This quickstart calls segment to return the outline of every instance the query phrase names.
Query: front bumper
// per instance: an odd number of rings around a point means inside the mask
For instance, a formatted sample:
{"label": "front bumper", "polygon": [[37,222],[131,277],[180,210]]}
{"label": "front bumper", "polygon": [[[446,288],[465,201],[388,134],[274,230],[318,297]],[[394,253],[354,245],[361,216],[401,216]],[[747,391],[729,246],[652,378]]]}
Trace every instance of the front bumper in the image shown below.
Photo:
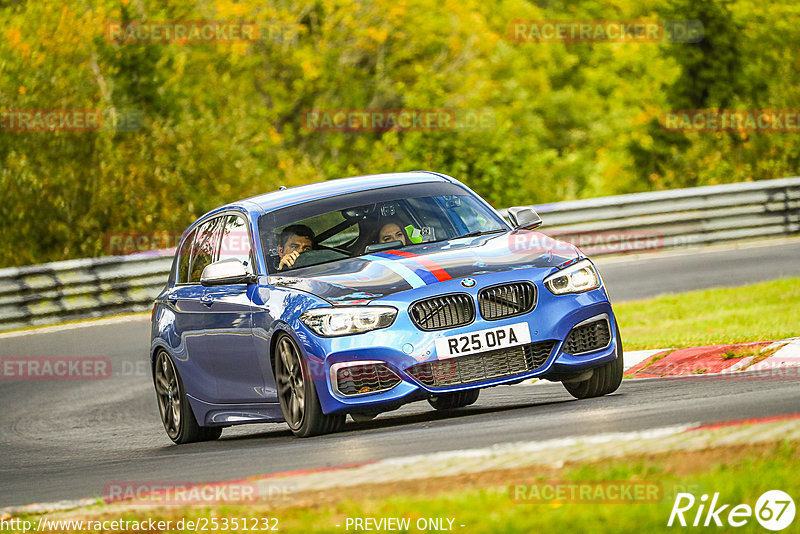
{"label": "front bumper", "polygon": [[[527,314],[500,320],[486,321],[478,314],[472,323],[465,326],[430,332],[421,331],[412,322],[406,310],[409,302],[382,298],[379,304],[395,306],[400,312],[391,327],[362,334],[333,338],[321,338],[308,331],[300,322],[295,326],[314,379],[322,409],[325,413],[376,412],[390,410],[408,402],[426,398],[435,393],[450,392],[515,383],[533,377],[552,380],[563,380],[615,360],[617,352],[617,328],[612,309],[603,287],[585,293],[555,296],[540,284],[536,283],[539,296],[536,307]],[[552,341],[553,347],[545,362],[532,370],[461,384],[438,387],[427,385],[410,373],[409,368],[421,363],[439,361],[434,344],[437,338],[514,324],[525,321],[529,326],[532,343]],[[384,363],[400,380],[393,388],[380,392],[352,395],[342,395],[333,382],[331,369],[345,366],[351,362]],[[610,338],[608,345],[603,348],[574,355],[564,352],[564,343],[570,331],[577,325],[592,318],[605,315],[608,319]],[[439,286],[437,293],[450,291]],[[465,292],[460,285],[454,291]],[[470,293],[476,293],[481,288],[475,288]],[[451,282],[435,285],[443,286]]]}

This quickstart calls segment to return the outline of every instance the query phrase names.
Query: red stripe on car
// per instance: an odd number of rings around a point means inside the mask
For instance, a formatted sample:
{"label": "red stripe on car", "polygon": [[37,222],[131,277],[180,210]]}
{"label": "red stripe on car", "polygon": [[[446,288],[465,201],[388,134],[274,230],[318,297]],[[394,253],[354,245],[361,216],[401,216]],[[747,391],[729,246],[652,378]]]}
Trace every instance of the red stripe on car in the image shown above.
{"label": "red stripe on car", "polygon": [[451,280],[452,276],[443,268],[435,262],[423,256],[405,251],[395,250],[385,251],[385,253],[395,255],[414,260],[414,261],[427,269],[436,277],[439,282],[444,281]]}

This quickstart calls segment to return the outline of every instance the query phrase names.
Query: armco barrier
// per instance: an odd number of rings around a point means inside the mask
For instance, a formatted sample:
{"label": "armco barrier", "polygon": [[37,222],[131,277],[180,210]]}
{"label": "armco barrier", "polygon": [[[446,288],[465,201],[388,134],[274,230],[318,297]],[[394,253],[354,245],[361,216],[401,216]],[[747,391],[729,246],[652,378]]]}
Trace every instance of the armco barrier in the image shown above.
{"label": "armco barrier", "polygon": [[150,310],[154,298],[165,285],[172,261],[172,256],[157,256],[131,255],[74,260],[0,270],[0,331],[31,325],[48,324],[66,320],[106,316],[119,313]]}
{"label": "armco barrier", "polygon": [[[531,206],[540,213],[544,222],[543,231],[548,235],[572,242],[591,256],[672,248],[800,233],[800,177],[782,179],[623,195]],[[149,310],[153,299],[165,284],[172,260],[172,256],[134,255],[75,260],[15,268],[0,269],[0,331],[31,325],[47,324],[67,320]]]}
{"label": "armco barrier", "polygon": [[720,185],[604,197],[532,206],[541,216],[544,222],[543,230],[547,235],[576,244],[589,255],[624,253],[710,244],[736,240],[760,238],[800,233],[800,177],[773,180]]}

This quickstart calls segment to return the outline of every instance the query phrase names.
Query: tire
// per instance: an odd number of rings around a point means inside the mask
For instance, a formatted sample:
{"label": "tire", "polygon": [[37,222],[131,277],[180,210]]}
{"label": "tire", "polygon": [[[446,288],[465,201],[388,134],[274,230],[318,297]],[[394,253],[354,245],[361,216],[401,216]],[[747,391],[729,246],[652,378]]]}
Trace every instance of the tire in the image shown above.
{"label": "tire", "polygon": [[276,341],[274,362],[276,383],[280,405],[286,422],[296,437],[306,437],[335,432],[343,428],[346,414],[337,414],[327,415],[322,412],[314,383],[307,366],[297,346],[288,334],[281,333]]}
{"label": "tire", "polygon": [[467,390],[451,393],[447,393],[431,396],[428,400],[429,404],[436,410],[447,410],[461,408],[475,403],[479,397],[480,389]]}
{"label": "tire", "polygon": [[580,382],[570,383],[563,383],[566,390],[575,398],[581,399],[597,397],[609,394],[617,390],[621,383],[624,371],[623,350],[618,328],[617,329],[616,341],[617,345],[616,356],[615,360],[595,369],[593,375],[588,379]]}
{"label": "tire", "polygon": [[165,351],[161,350],[156,357],[153,376],[161,419],[167,434],[174,443],[179,444],[214,440],[220,437],[222,431],[222,427],[203,427],[198,424],[187,398],[182,380],[171,358]]}

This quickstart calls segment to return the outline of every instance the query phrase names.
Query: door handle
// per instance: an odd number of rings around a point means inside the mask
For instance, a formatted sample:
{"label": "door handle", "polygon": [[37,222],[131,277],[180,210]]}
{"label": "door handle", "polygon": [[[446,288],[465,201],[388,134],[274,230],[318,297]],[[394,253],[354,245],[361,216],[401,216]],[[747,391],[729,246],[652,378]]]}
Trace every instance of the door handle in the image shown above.
{"label": "door handle", "polygon": [[209,307],[213,304],[214,300],[213,296],[207,295],[203,295],[200,300],[208,307]]}

